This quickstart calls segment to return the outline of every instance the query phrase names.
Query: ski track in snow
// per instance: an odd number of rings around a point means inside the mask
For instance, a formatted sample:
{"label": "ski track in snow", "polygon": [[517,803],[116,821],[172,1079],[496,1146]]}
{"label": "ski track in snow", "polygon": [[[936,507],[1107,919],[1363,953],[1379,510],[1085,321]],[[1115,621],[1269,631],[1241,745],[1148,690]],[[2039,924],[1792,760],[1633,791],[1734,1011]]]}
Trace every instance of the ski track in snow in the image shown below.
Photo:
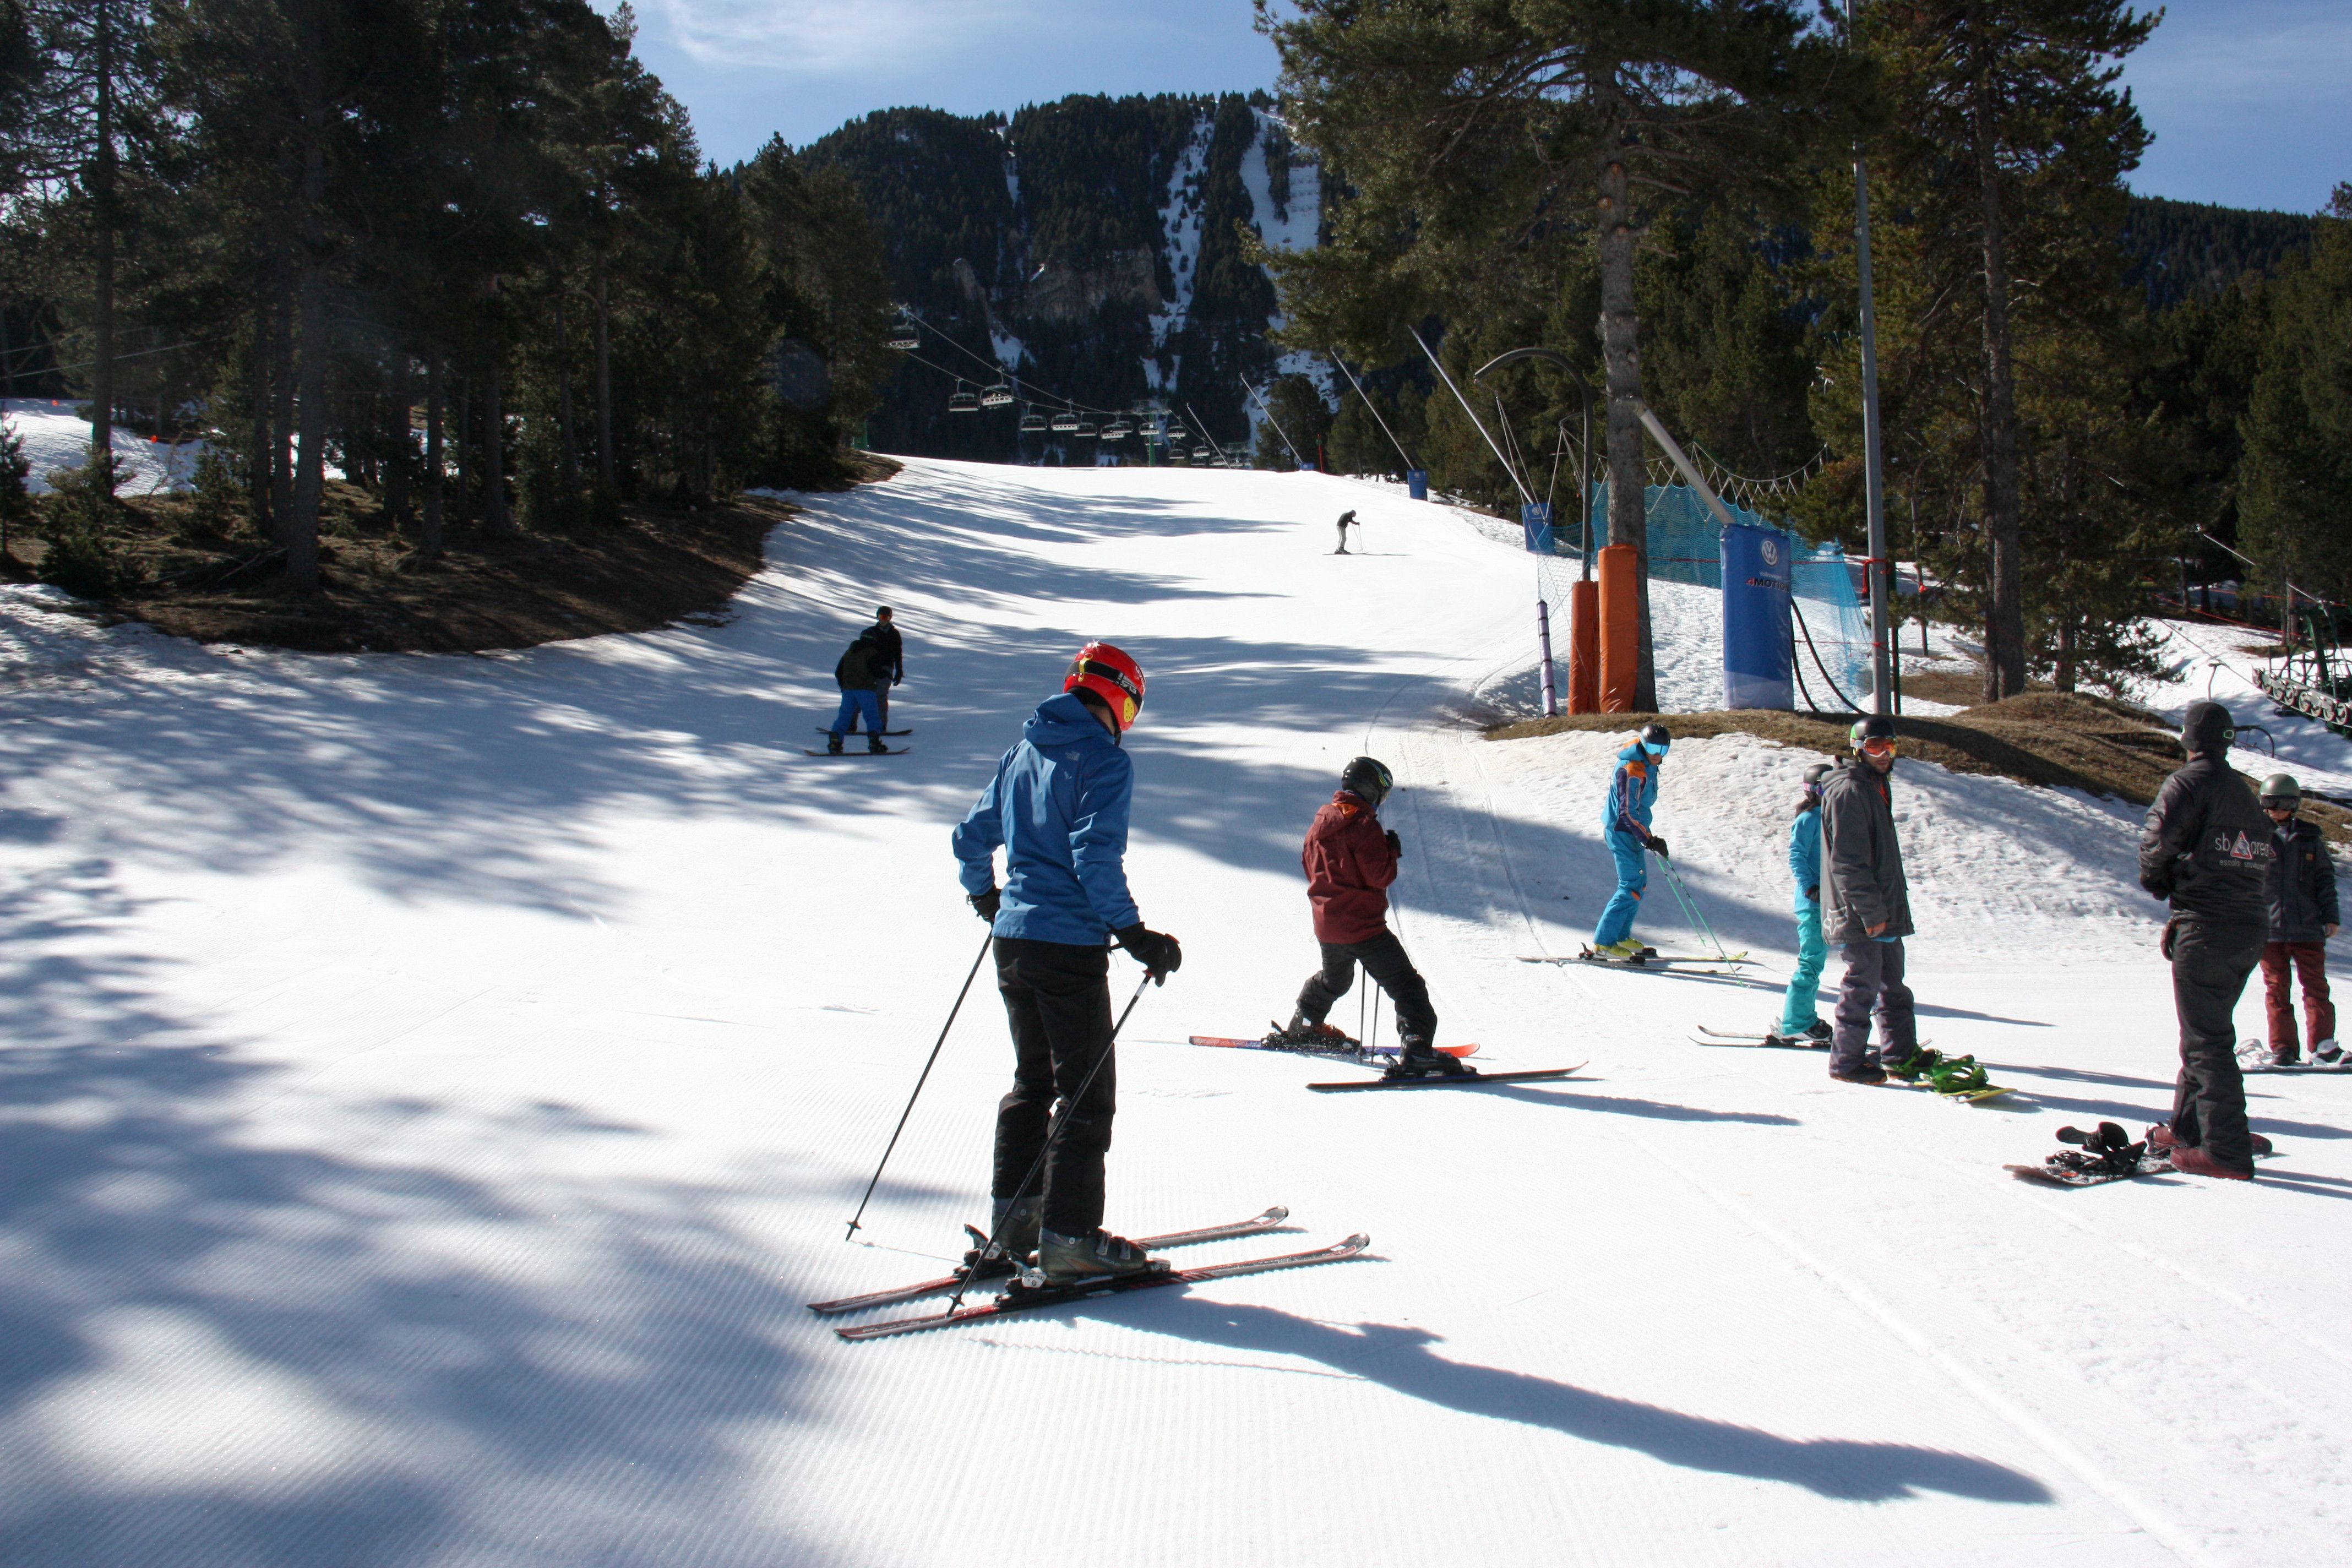
{"label": "ski track in snow", "polygon": [[[1328,476],[913,463],[891,483],[806,499],[728,622],[475,658],[213,649],[78,616],[54,589],[0,588],[6,1017],[0,1096],[0,1562],[125,1563],[883,1564],[961,1563],[1011,1542],[1034,1563],[2328,1563],[2352,1519],[2340,1200],[2352,1196],[2352,1079],[2251,1078],[2253,1118],[2282,1147],[2251,1189],[2177,1178],[2053,1193],[2007,1179],[2066,1122],[2154,1121],[2168,1104],[2174,1036],[2154,906],[2132,884],[2135,808],[1905,761],[1895,783],[1919,933],[1910,946],[1925,1033],[2020,1092],[1978,1109],[1830,1083],[1816,1055],[1690,1044],[1768,1017],[1790,956],[1784,833],[1803,753],[1739,735],[1675,746],[1657,816],[1697,905],[1757,979],[1520,963],[1586,941],[1609,884],[1598,812],[1620,735],[1486,743],[1461,716],[1507,705],[1531,661],[1531,563],[1450,510]],[[1372,1259],[1133,1297],[879,1344],[842,1344],[801,1303],[932,1274],[984,1210],[988,1130],[1009,1062],[999,1005],[974,986],[853,1247],[845,1224],[977,948],[945,837],[1079,639],[1118,639],[1149,671],[1130,874],[1147,920],[1184,938],[1187,964],[1128,1026],[1108,1221],[1133,1235],[1292,1207],[1292,1235],[1187,1250],[1203,1263],[1371,1233]],[[1359,751],[1395,767],[1396,926],[1430,979],[1444,1039],[1477,1039],[1496,1068],[1591,1063],[1568,1081],[1320,1100],[1299,1086],[1350,1068],[1173,1043],[1280,1016],[1314,959],[1296,859],[1305,823]],[[798,754],[833,709],[832,661],[874,602],[891,602],[908,635],[910,755],[869,765]],[[2174,714],[2211,683],[2309,784],[2352,794],[2352,749],[2255,699],[2235,634],[2179,627],[2144,700]],[[1719,701],[1711,593],[1654,584],[1662,692]],[[1688,951],[1671,896],[1654,880],[1642,931]],[[1355,507],[1364,555],[1328,556],[1329,518]]]}

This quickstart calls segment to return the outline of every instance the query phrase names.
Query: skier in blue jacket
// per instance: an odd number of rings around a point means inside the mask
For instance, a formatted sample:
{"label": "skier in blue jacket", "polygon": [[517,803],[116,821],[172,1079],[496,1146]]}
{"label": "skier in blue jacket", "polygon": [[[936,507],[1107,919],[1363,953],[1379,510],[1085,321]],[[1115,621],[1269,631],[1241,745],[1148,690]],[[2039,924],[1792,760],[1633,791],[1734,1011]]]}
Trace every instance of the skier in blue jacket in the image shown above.
{"label": "skier in blue jacket", "polygon": [[1670,732],[1661,722],[1645,725],[1635,743],[1622,750],[1603,811],[1604,839],[1616,864],[1617,886],[1602,912],[1592,940],[1592,952],[1601,958],[1630,961],[1642,955],[1644,948],[1630,935],[1647,879],[1644,851],[1654,852],[1663,861],[1669,856],[1666,841],[1649,831],[1661,770],[1671,745]]}
{"label": "skier in blue jacket", "polygon": [[1818,1015],[1818,984],[1827,963],[1820,899],[1821,862],[1821,804],[1822,781],[1832,770],[1829,763],[1811,766],[1804,773],[1802,790],[1790,833],[1788,854],[1793,886],[1792,899],[1799,938],[1798,962],[1786,993],[1776,1036],[1793,1043],[1827,1045],[1832,1034],[1831,1026]]}
{"label": "skier in blue jacket", "polygon": [[[993,1164],[995,1254],[972,1259],[977,1269],[1000,1274],[1034,1249],[1047,1280],[1060,1285],[1165,1268],[1131,1243],[1103,1230],[1104,1163],[1116,1108],[1108,941],[1114,937],[1160,983],[1181,964],[1179,942],[1143,925],[1123,872],[1134,772],[1120,738],[1140,711],[1146,684],[1139,665],[1115,646],[1093,641],[1079,651],[1065,678],[1063,693],[1040,705],[951,839],[970,903],[992,926],[997,973],[1016,1054],[1013,1087],[999,1103]],[[1004,886],[994,883],[994,851],[1007,856]],[[1044,1154],[1041,1176],[1023,1185]]]}

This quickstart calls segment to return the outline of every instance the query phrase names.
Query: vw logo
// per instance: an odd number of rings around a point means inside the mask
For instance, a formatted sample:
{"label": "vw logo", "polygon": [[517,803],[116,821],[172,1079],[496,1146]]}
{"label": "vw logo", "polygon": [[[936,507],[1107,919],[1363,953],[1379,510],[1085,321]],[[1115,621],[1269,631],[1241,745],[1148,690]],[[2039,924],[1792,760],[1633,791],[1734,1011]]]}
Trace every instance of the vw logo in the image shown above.
{"label": "vw logo", "polygon": [[1779,552],[1777,542],[1768,538],[1761,544],[1761,552],[1763,560],[1767,565],[1778,564]]}

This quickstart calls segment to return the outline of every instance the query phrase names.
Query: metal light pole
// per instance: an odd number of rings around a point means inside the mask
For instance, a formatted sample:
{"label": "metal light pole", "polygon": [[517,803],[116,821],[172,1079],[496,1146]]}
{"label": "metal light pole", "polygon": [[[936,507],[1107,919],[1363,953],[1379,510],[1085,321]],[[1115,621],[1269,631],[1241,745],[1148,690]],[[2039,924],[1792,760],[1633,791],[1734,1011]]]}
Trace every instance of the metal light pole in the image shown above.
{"label": "metal light pole", "polygon": [[[1859,277],[1867,531],[1866,566],[1871,611],[1874,713],[1891,717],[1893,687],[1891,605],[1892,563],[1885,528],[1866,158],[1859,139],[1854,149],[1856,218],[1855,226]],[[1845,0],[1851,43],[1856,0]]]}

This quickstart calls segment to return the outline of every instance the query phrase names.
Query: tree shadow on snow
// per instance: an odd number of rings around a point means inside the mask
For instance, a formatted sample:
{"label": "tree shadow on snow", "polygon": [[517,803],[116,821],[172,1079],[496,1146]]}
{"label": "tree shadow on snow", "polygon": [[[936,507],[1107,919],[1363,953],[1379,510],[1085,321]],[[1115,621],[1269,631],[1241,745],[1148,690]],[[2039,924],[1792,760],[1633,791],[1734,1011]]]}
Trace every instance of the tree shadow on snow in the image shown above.
{"label": "tree shadow on snow", "polygon": [[[0,895],[0,1230],[10,1262],[0,1342],[0,1563],[364,1565],[455,1560],[668,1567],[682,1539],[709,1543],[717,1515],[744,1561],[824,1563],[833,1552],[766,1509],[743,1509],[737,1489],[747,1428],[818,1419],[814,1364],[774,1331],[806,1299],[761,1239],[740,1234],[730,1217],[744,1201],[810,1190],[820,1175],[791,1170],[725,1187],[566,1173],[561,1152],[640,1134],[552,1098],[466,1120],[425,1093],[332,1103],[334,1131],[298,1144],[252,1132],[250,1109],[300,1087],[300,1074],[236,1058],[235,1042],[163,1011],[145,960],[108,956],[97,937],[136,912],[100,862],[86,862]],[[517,1168],[528,1150],[548,1151],[550,1169]],[[404,1154],[422,1132],[446,1156]]]}
{"label": "tree shadow on snow", "polygon": [[1934,1492],[1992,1502],[2042,1504],[2055,1500],[2050,1489],[2033,1477],[1986,1459],[1912,1445],[1787,1437],[1749,1426],[1659,1407],[1524,1373],[1447,1360],[1433,1352],[1440,1337],[1422,1328],[1376,1323],[1333,1325],[1271,1309],[1185,1301],[1171,1304],[1150,1327],[1202,1344],[1257,1353],[1302,1357],[1441,1408],[1559,1432],[1582,1441],[1637,1451],[1680,1468],[1800,1486],[1828,1499],[1882,1503]]}

